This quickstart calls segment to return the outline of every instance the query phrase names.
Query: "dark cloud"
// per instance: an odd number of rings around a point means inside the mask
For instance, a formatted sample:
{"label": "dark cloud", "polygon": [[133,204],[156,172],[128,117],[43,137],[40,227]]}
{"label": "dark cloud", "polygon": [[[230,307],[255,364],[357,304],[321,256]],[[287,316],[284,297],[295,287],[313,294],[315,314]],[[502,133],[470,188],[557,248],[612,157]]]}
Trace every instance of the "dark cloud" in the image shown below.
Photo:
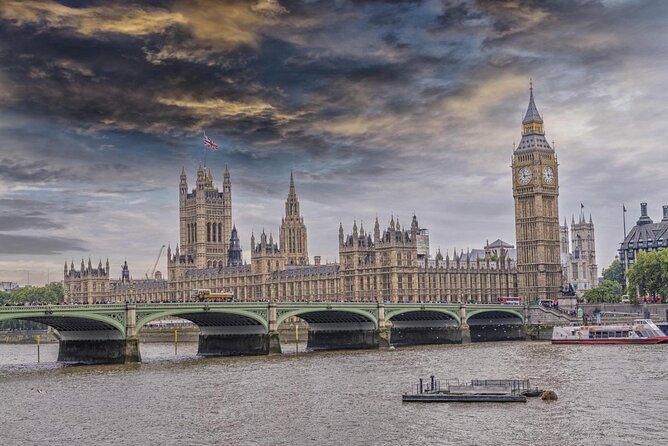
{"label": "dark cloud", "polygon": [[62,224],[51,220],[50,218],[40,214],[39,212],[26,215],[7,215],[0,214],[0,231],[13,231],[29,229],[60,229],[64,227]]}
{"label": "dark cloud", "polygon": [[56,255],[68,251],[85,251],[86,247],[83,241],[76,239],[59,237],[37,236],[26,236],[0,233],[0,254],[5,254],[46,255]]}
{"label": "dark cloud", "polygon": [[48,163],[40,161],[24,162],[17,162],[10,159],[2,159],[0,162],[0,178],[13,182],[32,183],[50,183],[62,181],[77,181],[82,179],[79,175],[66,168],[54,168],[48,165]]}
{"label": "dark cloud", "polygon": [[[248,220],[236,221],[241,231],[279,217],[260,213],[284,197],[286,176],[295,168],[314,253],[336,255],[336,228],[325,230],[329,221],[352,220],[357,214],[416,211],[431,228],[432,240],[464,247],[499,237],[513,241],[512,202],[507,164],[513,139],[517,139],[529,76],[535,79],[537,101],[550,136],[558,140],[563,207],[578,206],[581,200],[601,203],[597,211],[607,222],[607,202],[640,198],[645,183],[658,190],[665,157],[657,142],[665,140],[665,81],[655,73],[664,73],[668,2],[575,0],[559,1],[434,0],[430,1],[282,1],[264,6],[243,1],[213,2],[199,0],[117,4],[66,2],[78,10],[54,8],[54,1],[0,3],[0,182],[1,230],[39,229],[88,240],[93,249],[126,251],[139,249],[157,239],[175,239],[176,221],[158,225],[139,217],[176,212],[173,193],[181,164],[191,176],[204,157],[200,137],[204,128],[223,148],[206,156],[219,182],[224,163],[231,165],[236,210]],[[619,231],[601,224],[601,256],[612,259]]]}

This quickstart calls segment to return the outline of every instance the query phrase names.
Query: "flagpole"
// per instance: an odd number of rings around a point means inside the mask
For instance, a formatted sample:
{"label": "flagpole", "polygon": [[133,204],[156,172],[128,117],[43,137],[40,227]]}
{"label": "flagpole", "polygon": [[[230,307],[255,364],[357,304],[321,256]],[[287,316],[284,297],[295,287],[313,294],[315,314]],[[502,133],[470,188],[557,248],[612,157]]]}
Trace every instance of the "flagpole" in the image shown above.
{"label": "flagpole", "polygon": [[[206,145],[204,147],[204,166],[206,169],[206,165],[207,151],[208,151]],[[204,129],[203,132],[204,139],[206,139],[206,134]]]}
{"label": "flagpole", "polygon": [[623,223],[624,239],[625,239],[627,234],[626,227],[625,215],[626,211],[624,203],[623,206]]}
{"label": "flagpole", "polygon": [[[628,287],[629,283],[628,278],[628,248],[624,256],[623,268],[624,266],[624,275],[625,283],[626,287],[625,290],[628,294]],[[625,204],[623,204],[623,226],[624,236],[622,244],[625,240],[627,235],[626,226],[626,222],[625,217],[626,211]]]}

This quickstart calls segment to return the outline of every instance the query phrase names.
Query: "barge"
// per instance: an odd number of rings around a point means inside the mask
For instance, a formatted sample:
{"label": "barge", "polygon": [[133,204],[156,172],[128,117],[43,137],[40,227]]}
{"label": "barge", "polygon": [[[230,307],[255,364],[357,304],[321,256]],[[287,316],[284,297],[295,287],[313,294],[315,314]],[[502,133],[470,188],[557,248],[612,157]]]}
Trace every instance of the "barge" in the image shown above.
{"label": "barge", "polygon": [[405,393],[402,397],[402,402],[460,402],[464,403],[477,402],[496,402],[500,403],[513,402],[526,402],[528,397],[541,395],[542,391],[537,388],[531,386],[529,380],[473,380],[467,383],[461,383],[458,379],[441,381],[431,376],[431,381],[425,384],[421,378],[410,393]]}

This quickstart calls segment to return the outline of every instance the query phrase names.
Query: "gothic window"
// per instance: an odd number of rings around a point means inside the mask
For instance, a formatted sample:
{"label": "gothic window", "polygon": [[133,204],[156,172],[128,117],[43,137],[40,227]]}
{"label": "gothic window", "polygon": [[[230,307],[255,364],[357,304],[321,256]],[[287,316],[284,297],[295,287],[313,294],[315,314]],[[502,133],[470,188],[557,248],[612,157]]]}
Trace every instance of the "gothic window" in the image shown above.
{"label": "gothic window", "polygon": [[[206,241],[209,242],[211,241],[211,224],[209,223],[207,223],[207,237]],[[209,263],[209,267],[211,266]]]}
{"label": "gothic window", "polygon": [[218,223],[218,238],[219,242],[221,242],[223,241],[222,236],[222,223]]}
{"label": "gothic window", "polygon": [[212,238],[212,242],[216,242],[217,228],[217,224],[215,223],[213,223]]}

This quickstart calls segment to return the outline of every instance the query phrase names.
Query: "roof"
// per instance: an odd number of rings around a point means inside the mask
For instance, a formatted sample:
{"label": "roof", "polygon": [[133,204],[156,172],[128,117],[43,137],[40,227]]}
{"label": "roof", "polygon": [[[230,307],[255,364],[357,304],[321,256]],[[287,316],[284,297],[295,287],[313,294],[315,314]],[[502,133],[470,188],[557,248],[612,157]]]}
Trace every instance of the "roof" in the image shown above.
{"label": "roof", "polygon": [[338,271],[339,265],[337,264],[327,264],[323,265],[290,266],[283,270],[275,271],[271,274],[274,278],[287,277],[293,277],[313,275],[324,274],[334,274]]}
{"label": "roof", "polygon": [[631,229],[622,243],[620,249],[623,250],[645,248],[653,247],[668,246],[668,221],[660,221],[662,222],[637,225]]}
{"label": "roof", "polygon": [[531,86],[530,91],[530,97],[528,107],[524,118],[522,122],[524,124],[528,124],[534,122],[543,123],[542,117],[540,115],[535,104],[533,94],[533,89]]}
{"label": "roof", "polygon": [[522,150],[535,150],[542,151],[540,150],[548,151],[552,152],[553,150],[544,135],[536,134],[531,134],[527,135],[523,135],[520,142],[515,150],[521,151]]}
{"label": "roof", "polygon": [[512,245],[500,239],[498,239],[493,242],[487,245],[486,248],[514,248],[514,245]]}

